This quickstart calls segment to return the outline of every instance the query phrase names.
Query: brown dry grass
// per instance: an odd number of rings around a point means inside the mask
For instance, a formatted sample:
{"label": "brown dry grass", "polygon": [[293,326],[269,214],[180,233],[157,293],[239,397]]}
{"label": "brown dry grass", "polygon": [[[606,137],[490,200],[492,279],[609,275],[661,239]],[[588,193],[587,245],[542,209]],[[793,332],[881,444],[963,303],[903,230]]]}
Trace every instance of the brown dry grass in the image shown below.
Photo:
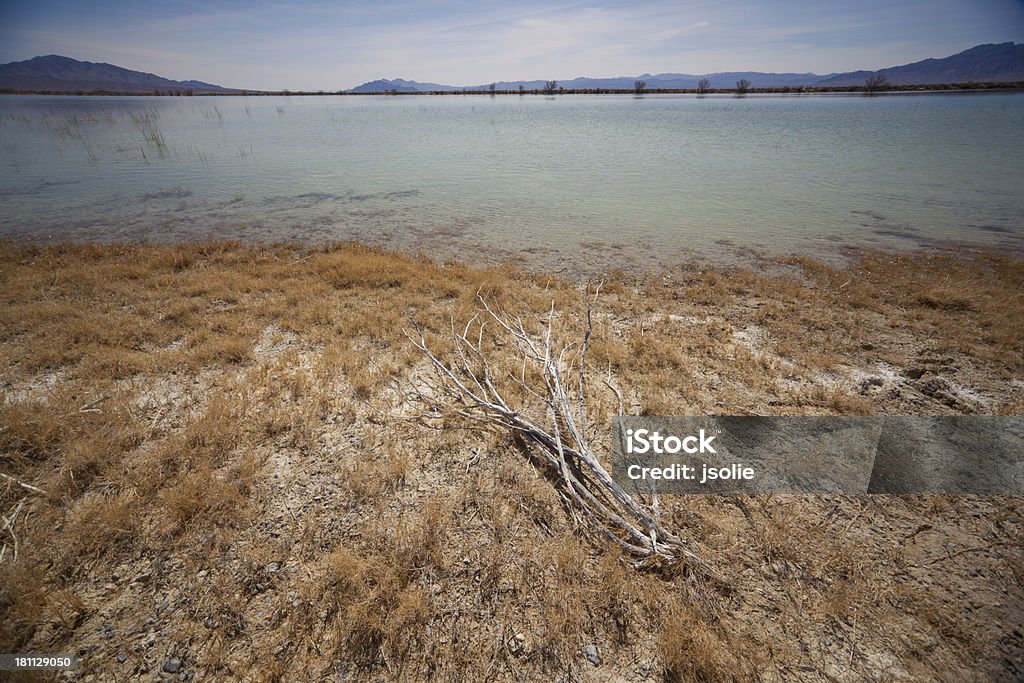
{"label": "brown dry grass", "polygon": [[[724,585],[632,571],[615,551],[576,529],[554,490],[510,436],[458,423],[420,424],[404,390],[425,364],[401,333],[415,318],[442,349],[450,324],[473,316],[476,292],[517,311],[544,312],[554,301],[561,335],[578,334],[579,288],[570,282],[504,268],[474,269],[344,244],[318,248],[220,244],[0,247],[0,471],[48,492],[0,484],[0,513],[22,508],[0,568],[0,651],[79,652],[85,676],[149,681],[172,656],[198,679],[293,680],[467,680],[916,680],[1013,677],[1022,671],[1022,509],[1016,498],[695,497],[665,501],[673,525],[731,579]],[[868,253],[846,269],[795,258],[757,269],[703,270],[686,266],[653,276],[609,275],[598,307],[589,370],[623,389],[630,414],[1020,413],[1024,341],[1024,269],[1019,261],[993,254],[904,256]],[[591,401],[599,441],[618,400],[595,379]],[[594,646],[603,662],[595,667],[581,653]]]}

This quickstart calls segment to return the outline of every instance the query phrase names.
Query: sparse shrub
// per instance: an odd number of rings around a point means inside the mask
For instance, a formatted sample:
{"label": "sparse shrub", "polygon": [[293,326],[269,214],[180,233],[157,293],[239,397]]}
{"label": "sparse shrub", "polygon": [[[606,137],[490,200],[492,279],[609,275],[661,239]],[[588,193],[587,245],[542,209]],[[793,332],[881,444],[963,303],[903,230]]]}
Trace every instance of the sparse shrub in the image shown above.
{"label": "sparse shrub", "polygon": [[888,81],[886,76],[881,73],[876,73],[866,79],[864,87],[865,92],[872,93],[879,91],[888,86]]}

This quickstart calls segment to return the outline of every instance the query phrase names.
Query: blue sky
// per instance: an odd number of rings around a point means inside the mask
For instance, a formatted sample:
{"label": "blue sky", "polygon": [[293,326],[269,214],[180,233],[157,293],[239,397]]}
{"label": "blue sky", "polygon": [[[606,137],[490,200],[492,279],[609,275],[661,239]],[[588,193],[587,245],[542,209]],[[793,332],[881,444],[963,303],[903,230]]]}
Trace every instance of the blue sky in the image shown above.
{"label": "blue sky", "polygon": [[66,0],[0,1],[0,64],[50,53],[110,63],[175,79],[200,79],[232,87],[260,89],[340,89],[378,78],[401,78],[457,85],[476,85],[498,80],[558,79],[668,72],[700,73],[733,70],[827,72],[878,68],[952,54],[981,43],[1024,42],[1024,0],[860,0],[841,2],[698,0],[560,3],[443,0],[439,2],[384,0],[375,3],[211,0],[167,0],[158,3]]}

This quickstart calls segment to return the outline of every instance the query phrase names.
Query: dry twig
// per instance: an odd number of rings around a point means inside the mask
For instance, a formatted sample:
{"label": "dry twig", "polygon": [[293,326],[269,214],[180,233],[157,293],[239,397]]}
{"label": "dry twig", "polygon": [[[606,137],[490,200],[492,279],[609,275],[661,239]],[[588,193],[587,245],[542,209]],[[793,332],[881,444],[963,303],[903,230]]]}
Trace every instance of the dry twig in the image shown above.
{"label": "dry twig", "polygon": [[[25,500],[21,499],[15,508],[12,513],[3,518],[3,527],[10,535],[13,541],[12,562],[16,562],[18,557],[19,545],[19,540],[14,531],[14,525],[21,510],[24,505]],[[6,554],[6,542],[3,553]],[[1,560],[3,555],[0,555]]]}
{"label": "dry twig", "polygon": [[102,411],[98,408],[96,406],[110,399],[111,395],[107,394],[81,407],[78,412],[81,413],[101,413]]}
{"label": "dry twig", "polygon": [[33,485],[21,481],[7,474],[0,473],[0,477],[16,484],[28,490],[45,495],[49,495],[46,491]]}

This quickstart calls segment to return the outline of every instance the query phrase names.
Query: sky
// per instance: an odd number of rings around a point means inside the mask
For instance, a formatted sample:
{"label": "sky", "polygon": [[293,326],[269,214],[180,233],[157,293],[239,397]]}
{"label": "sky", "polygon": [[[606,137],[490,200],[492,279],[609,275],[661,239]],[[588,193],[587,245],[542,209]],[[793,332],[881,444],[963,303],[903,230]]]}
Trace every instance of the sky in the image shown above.
{"label": "sky", "polygon": [[19,2],[0,0],[0,64],[50,54],[117,65],[177,80],[196,79],[230,87],[256,89],[339,90],[380,78],[399,78],[461,86],[481,85],[495,81],[625,76],[664,72],[705,73],[724,71],[808,72],[823,73],[879,68],[953,54],[981,43],[1024,42],[1024,0],[798,0],[637,0],[622,2],[495,2],[491,0],[382,0],[370,3],[282,0],[164,0],[160,2],[49,0]]}

